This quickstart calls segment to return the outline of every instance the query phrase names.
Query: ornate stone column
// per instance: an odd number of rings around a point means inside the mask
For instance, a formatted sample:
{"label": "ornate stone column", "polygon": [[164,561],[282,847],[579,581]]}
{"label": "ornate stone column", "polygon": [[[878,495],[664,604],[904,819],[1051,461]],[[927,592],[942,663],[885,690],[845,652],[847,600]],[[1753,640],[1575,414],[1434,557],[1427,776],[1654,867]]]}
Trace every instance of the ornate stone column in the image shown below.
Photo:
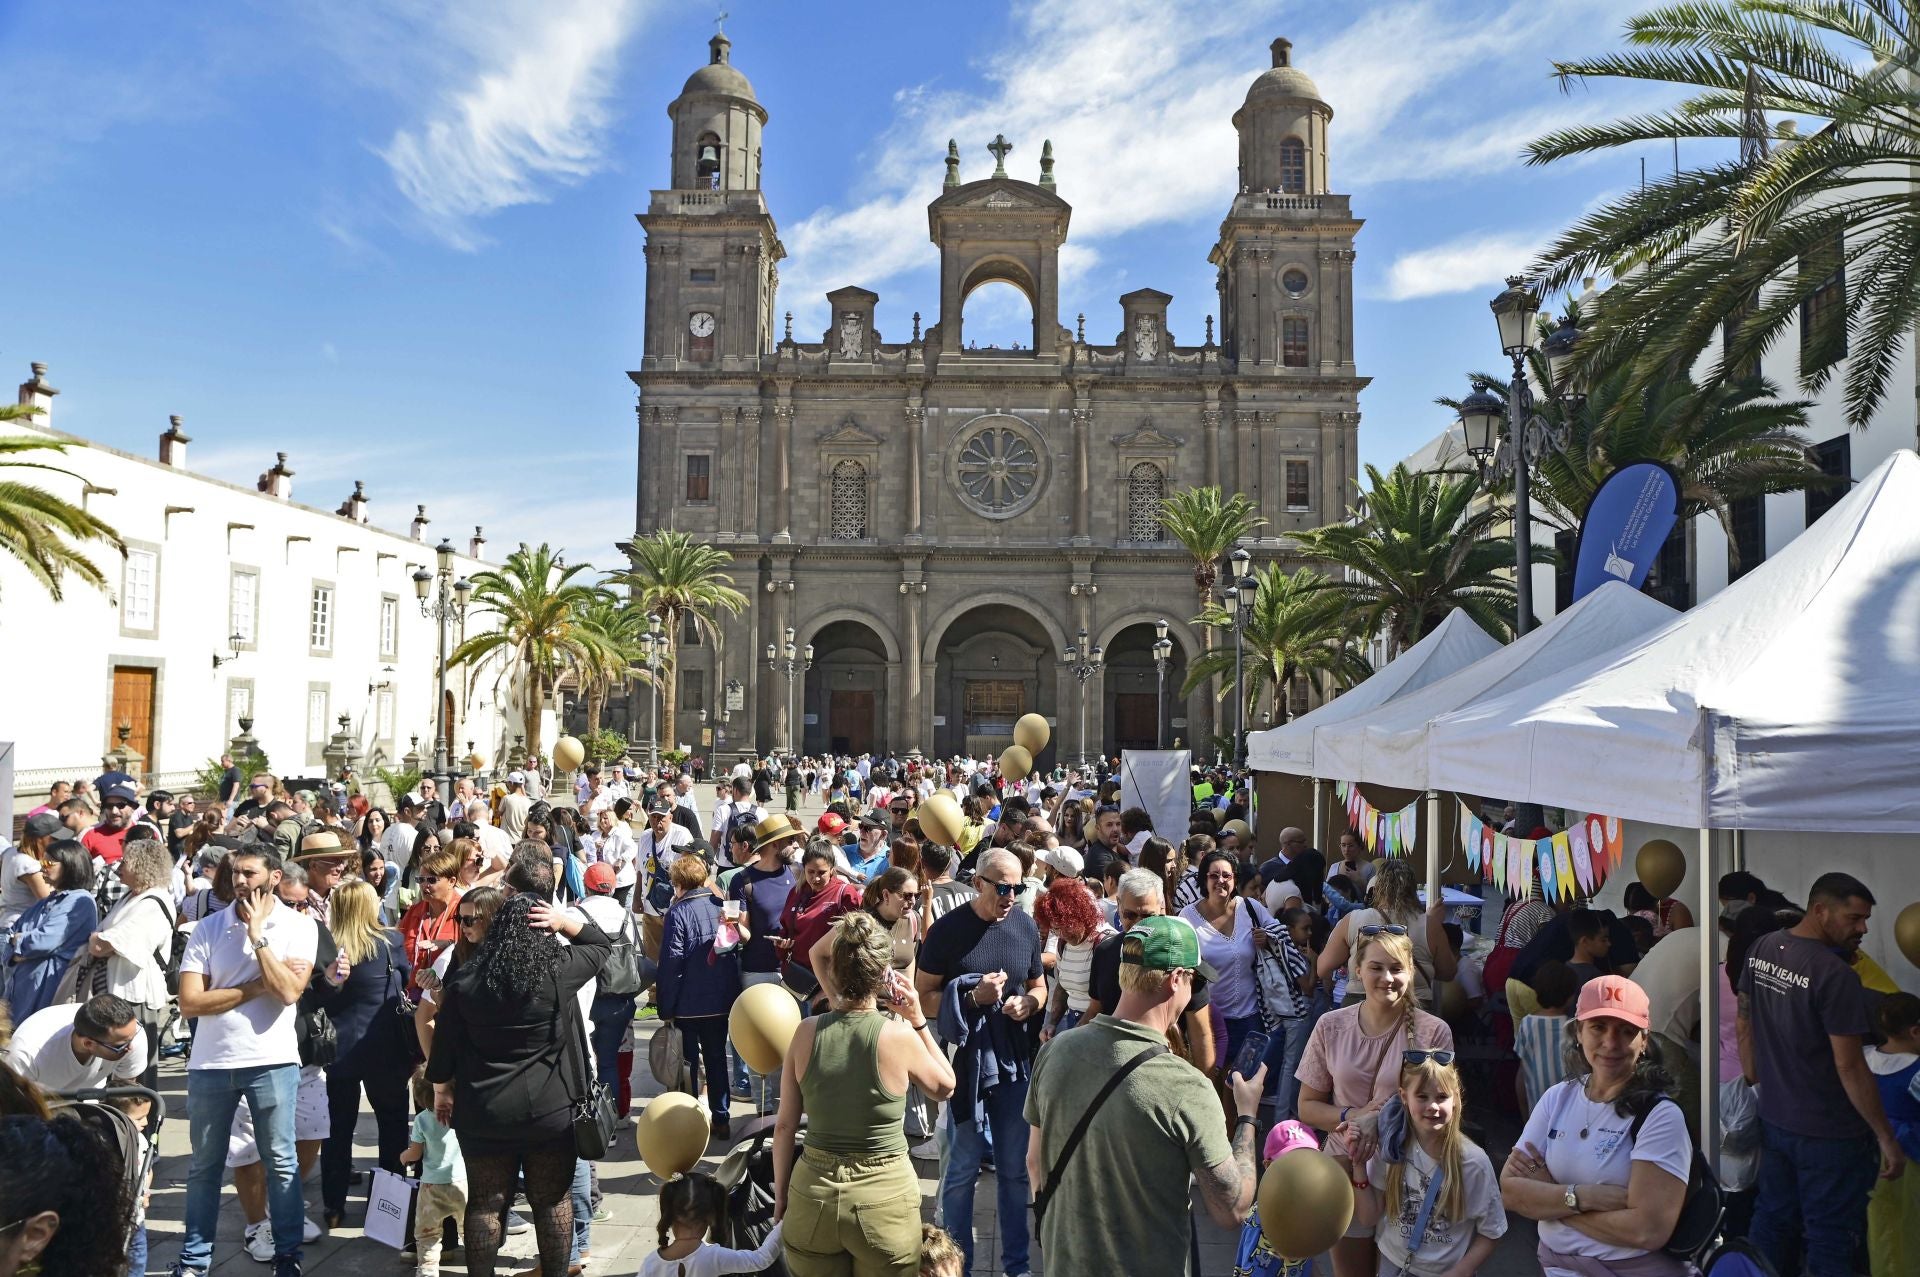
{"label": "ornate stone column", "polygon": [[1202,425],[1205,483],[1209,486],[1218,487],[1222,486],[1220,450],[1220,438],[1223,415],[1218,403],[1218,383],[1208,383],[1204,388],[1206,396],[1206,405],[1202,411]]}
{"label": "ornate stone column", "polygon": [[1072,538],[1075,543],[1086,544],[1090,542],[1090,434],[1092,415],[1089,397],[1083,387],[1076,395],[1076,405],[1071,411],[1074,447],[1074,474]]}
{"label": "ornate stone column", "polygon": [[921,540],[924,532],[923,522],[922,489],[924,465],[923,456],[923,440],[928,411],[915,396],[904,410],[908,447],[908,467],[907,502],[905,518],[905,539],[912,541]]}
{"label": "ornate stone column", "polygon": [[899,717],[899,739],[895,746],[903,751],[917,749],[927,752],[932,742],[923,739],[928,723],[923,694],[924,684],[922,658],[922,616],[927,584],[921,577],[923,569],[919,560],[903,561],[903,579],[900,585],[902,711]]}
{"label": "ornate stone column", "polygon": [[755,507],[755,497],[760,488],[758,472],[759,444],[763,411],[758,405],[739,409],[738,454],[735,461],[739,477],[739,491],[736,506],[736,531],[745,538],[758,539],[759,512]]}
{"label": "ornate stone column", "polygon": [[[793,623],[793,594],[795,586],[790,561],[775,561],[768,588],[773,596],[773,629],[767,641],[781,647],[784,643],[785,630]],[[766,674],[769,695],[772,701],[771,738],[757,744],[762,752],[771,747],[782,747],[795,738],[789,735],[790,708],[795,696],[784,675],[770,669]],[[754,654],[764,669],[764,650]]]}
{"label": "ornate stone column", "polygon": [[[775,501],[773,542],[780,544],[791,544],[792,538],[791,458],[794,409],[790,402],[780,402],[773,407],[775,444]],[[782,386],[783,398],[790,393],[790,386]]]}

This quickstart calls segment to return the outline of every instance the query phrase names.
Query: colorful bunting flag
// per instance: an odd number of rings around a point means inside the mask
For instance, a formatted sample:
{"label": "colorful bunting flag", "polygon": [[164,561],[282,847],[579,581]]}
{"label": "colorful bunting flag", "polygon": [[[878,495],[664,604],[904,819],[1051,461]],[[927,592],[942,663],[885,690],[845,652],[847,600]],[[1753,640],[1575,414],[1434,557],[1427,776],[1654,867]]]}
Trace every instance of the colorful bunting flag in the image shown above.
{"label": "colorful bunting flag", "polygon": [[1347,813],[1349,827],[1357,831],[1370,853],[1377,855],[1404,856],[1417,844],[1419,799],[1397,812],[1382,812],[1366,800],[1357,783],[1341,781],[1335,783],[1335,794]]}
{"label": "colorful bunting flag", "polygon": [[[1567,830],[1540,840],[1511,837],[1487,825],[1469,810],[1461,810],[1460,838],[1470,868],[1508,895],[1529,897],[1537,875],[1543,898],[1551,900],[1593,896],[1619,865],[1624,852],[1624,827],[1619,818],[1591,814]],[[1412,807],[1395,814],[1394,829],[1407,847],[1416,841],[1417,818]]]}

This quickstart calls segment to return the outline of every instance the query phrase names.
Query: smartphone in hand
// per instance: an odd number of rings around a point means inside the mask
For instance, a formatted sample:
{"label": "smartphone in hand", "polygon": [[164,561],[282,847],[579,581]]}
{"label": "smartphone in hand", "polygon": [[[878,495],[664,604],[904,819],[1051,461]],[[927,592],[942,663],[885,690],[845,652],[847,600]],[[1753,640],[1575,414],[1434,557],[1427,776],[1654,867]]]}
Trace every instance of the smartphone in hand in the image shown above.
{"label": "smartphone in hand", "polygon": [[1256,1030],[1250,1032],[1244,1040],[1238,1054],[1232,1064],[1232,1070],[1243,1077],[1250,1078],[1259,1070],[1270,1043],[1270,1035],[1263,1031]]}

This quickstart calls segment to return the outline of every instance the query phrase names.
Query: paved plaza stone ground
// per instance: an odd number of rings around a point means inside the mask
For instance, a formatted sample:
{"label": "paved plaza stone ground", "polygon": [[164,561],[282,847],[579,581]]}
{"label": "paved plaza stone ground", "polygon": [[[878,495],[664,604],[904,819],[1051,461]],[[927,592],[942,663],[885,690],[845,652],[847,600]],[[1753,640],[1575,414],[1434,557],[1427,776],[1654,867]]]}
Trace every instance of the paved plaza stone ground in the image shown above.
{"label": "paved plaza stone ground", "polygon": [[[613,1152],[598,1167],[609,1221],[594,1225],[588,1275],[622,1277],[636,1273],[648,1251],[657,1245],[657,1181],[636,1154],[631,1127],[619,1131]],[[376,1160],[376,1136],[371,1111],[363,1108],[356,1136],[354,1165],[360,1173],[350,1192],[346,1227],[304,1248],[303,1271],[316,1277],[393,1277],[413,1270],[413,1260],[363,1236],[368,1170]],[[149,1272],[169,1273],[181,1239],[189,1147],[184,1060],[167,1060],[161,1066],[160,1087],[168,1106],[150,1216],[151,1244]],[[242,1250],[242,1216],[232,1190],[224,1192],[213,1272],[225,1277],[269,1272]],[[1508,1236],[1482,1271],[1488,1277],[1515,1277],[1537,1273],[1532,1223],[1513,1218]],[[1000,1274],[995,1195],[990,1174],[983,1174],[976,1192],[976,1274]],[[1214,1226],[1197,1206],[1202,1277],[1230,1277],[1238,1233]],[[661,1089],[646,1068],[646,1041],[658,1028],[657,1021],[647,1017],[636,1024],[634,1112]],[[535,1267],[534,1238],[530,1232],[508,1239],[497,1271],[504,1276]],[[1499,1116],[1480,1137],[1498,1166],[1519,1129],[1511,1120]],[[917,1160],[925,1217],[932,1220],[937,1197],[937,1163]],[[305,1185],[311,1218],[320,1219],[318,1168]],[[463,1275],[468,1271],[457,1255],[442,1262],[443,1273]],[[703,1165],[712,1170],[732,1145],[712,1147]],[[738,1138],[748,1117],[736,1099],[732,1126]],[[1036,1243],[1033,1249],[1033,1273],[1045,1273],[1045,1256]],[[1316,1277],[1332,1277],[1330,1263],[1323,1259],[1316,1265]],[[801,813],[810,824],[819,811],[818,804],[808,803]]]}

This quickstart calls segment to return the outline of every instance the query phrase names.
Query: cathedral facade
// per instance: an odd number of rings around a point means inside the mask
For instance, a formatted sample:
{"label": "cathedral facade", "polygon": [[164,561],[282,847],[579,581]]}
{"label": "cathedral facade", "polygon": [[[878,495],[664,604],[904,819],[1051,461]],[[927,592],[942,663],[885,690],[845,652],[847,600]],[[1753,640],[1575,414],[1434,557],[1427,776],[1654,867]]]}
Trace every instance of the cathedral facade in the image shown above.
{"label": "cathedral facade", "polygon": [[[714,643],[689,631],[680,635],[680,742],[724,754],[757,747],[846,752],[998,753],[1025,712],[1054,720],[1052,752],[1062,757],[1179,742],[1209,756],[1214,733],[1231,731],[1231,703],[1177,692],[1204,645],[1192,561],[1157,519],[1161,495],[1204,484],[1247,493],[1268,521],[1248,547],[1257,563],[1294,561],[1289,533],[1343,518],[1357,471],[1358,392],[1351,324],[1355,220],[1347,196],[1328,191],[1328,105],[1279,39],[1237,114],[1240,182],[1208,259],[1217,267],[1219,323],[1178,341],[1167,325],[1169,295],[1146,287],[1117,298],[1118,315],[1060,323],[1058,261],[1073,209],[1055,185],[1050,145],[1032,181],[1008,173],[1004,138],[993,139],[994,175],[963,184],[950,146],[945,187],[927,210],[941,293],[902,335],[877,331],[877,295],[852,283],[829,294],[827,331],[797,339],[776,300],[782,246],[759,179],[767,115],[721,34],[668,110],[674,125],[671,182],[638,218],[647,235],[644,352],[638,371],[637,530],[680,529],[734,554],[736,583],[751,600]],[[996,280],[1017,287],[1032,304],[1033,338],[1016,349],[978,349],[963,327],[967,295]],[[1161,619],[1174,646],[1161,698],[1153,648]],[[1090,673],[1083,652],[1097,644],[1105,660]]]}

